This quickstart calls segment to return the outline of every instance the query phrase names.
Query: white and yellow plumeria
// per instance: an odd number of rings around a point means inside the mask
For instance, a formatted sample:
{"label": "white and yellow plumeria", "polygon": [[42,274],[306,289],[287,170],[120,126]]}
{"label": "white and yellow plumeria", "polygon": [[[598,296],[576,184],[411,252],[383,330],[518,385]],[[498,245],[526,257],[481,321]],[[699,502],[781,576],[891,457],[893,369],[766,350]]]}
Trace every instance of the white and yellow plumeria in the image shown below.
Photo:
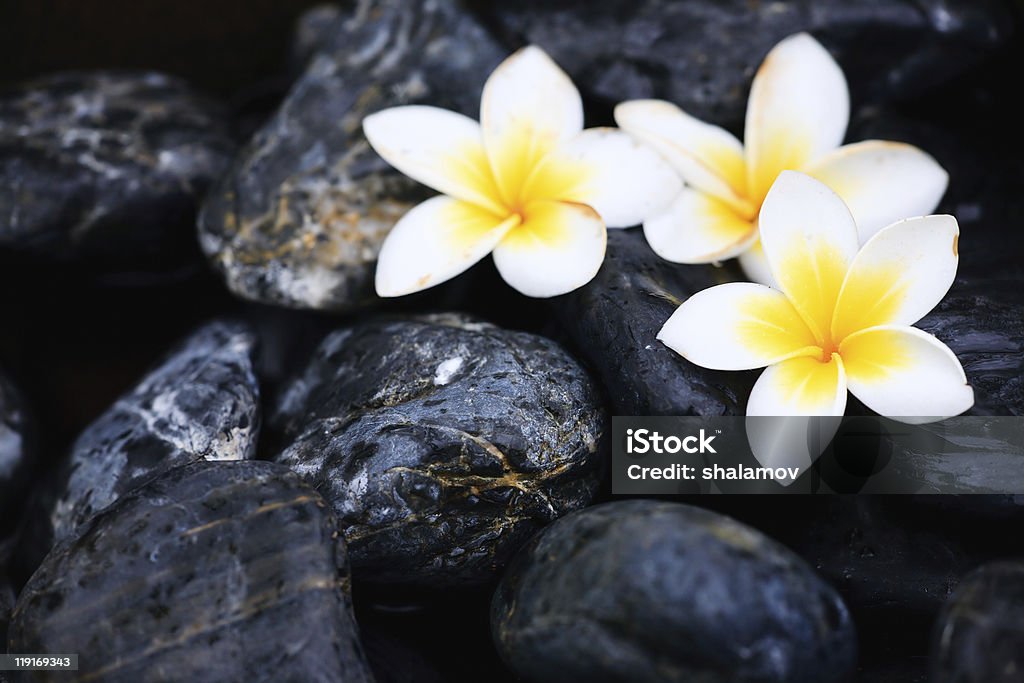
{"label": "white and yellow plumeria", "polygon": [[376,272],[376,292],[383,297],[399,296],[422,290],[453,278],[492,252],[500,276],[521,293],[538,298],[563,294],[588,282],[597,273],[605,254],[606,228],[640,224],[647,217],[663,210],[683,186],[675,172],[654,152],[618,129],[583,129],[582,98],[566,74],[539,48],[529,46],[510,56],[492,74],[483,88],[480,123],[460,114],[428,106],[401,106],[367,116],[362,126],[371,145],[390,164],[412,178],[443,193],[411,209],[395,226],[382,245]]}
{"label": "white and yellow plumeria", "polygon": [[760,232],[766,259],[779,289],[753,283],[729,283],[699,292],[683,303],[666,323],[657,338],[695,364],[720,370],[742,370],[766,367],[752,389],[747,408],[747,415],[781,416],[800,415],[836,416],[844,414],[848,389],[869,408],[882,415],[911,423],[956,416],[973,405],[973,394],[958,358],[941,341],[911,326],[941,301],[953,282],[958,262],[958,224],[952,216],[936,215],[902,220],[881,229],[859,249],[856,225],[849,209],[827,186],[805,174],[784,171],[768,193],[760,212]]}
{"label": "white and yellow plumeria", "polygon": [[711,263],[738,256],[747,274],[753,281],[772,284],[758,237],[757,216],[767,192],[782,170],[800,170],[826,183],[844,199],[857,222],[861,243],[895,220],[932,213],[944,193],[949,177],[934,159],[913,145],[874,140],[841,146],[849,119],[849,96],[843,72],[827,51],[809,35],[802,33],[781,41],[767,56],[754,78],[748,103],[743,144],[725,130],[693,118],[668,101],[640,100],[623,102],[614,111],[618,126],[656,148],[677,170],[688,185],[663,215],[644,222],[645,235],[653,250],[663,258],[677,263]]}

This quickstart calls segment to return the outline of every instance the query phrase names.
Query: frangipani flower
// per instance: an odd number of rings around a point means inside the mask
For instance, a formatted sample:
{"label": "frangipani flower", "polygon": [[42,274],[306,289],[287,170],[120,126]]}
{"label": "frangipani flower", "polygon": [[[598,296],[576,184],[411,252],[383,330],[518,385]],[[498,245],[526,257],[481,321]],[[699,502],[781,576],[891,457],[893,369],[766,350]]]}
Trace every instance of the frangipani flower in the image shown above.
{"label": "frangipani flower", "polygon": [[676,169],[688,185],[664,214],[644,222],[645,236],[656,254],[677,263],[711,263],[738,256],[748,276],[755,281],[772,285],[758,237],[757,216],[767,192],[782,170],[800,170],[826,183],[845,200],[857,223],[861,243],[895,220],[932,213],[944,193],[949,177],[933,158],[912,145],[874,140],[841,146],[849,119],[849,96],[843,72],[827,51],[808,34],[798,34],[781,41],[767,56],[754,78],[748,102],[745,126],[745,146],[727,131],[692,118],[670,102],[651,100],[626,101],[617,106],[614,117],[620,127],[656,148]]}
{"label": "frangipani flower", "polygon": [[783,171],[766,197],[760,215],[761,238],[769,268],[780,289],[753,283],[730,283],[709,288],[690,297],[672,314],[657,338],[695,364],[714,369],[739,370],[767,367],[756,382],[747,403],[748,416],[843,415],[849,390],[868,407],[883,416],[914,423],[958,415],[974,403],[961,363],[948,347],[930,335],[910,326],[930,311],[942,299],[953,282],[958,262],[958,224],[952,216],[936,215],[901,220],[879,231],[860,249],[854,219],[842,200],[825,185],[805,174]]}
{"label": "frangipani flower", "polygon": [[400,296],[425,289],[457,276],[491,252],[502,278],[521,293],[535,297],[548,297],[568,292],[592,280],[604,258],[607,227],[624,227],[641,223],[646,217],[664,209],[682,186],[677,174],[658,155],[623,132],[612,129],[583,130],[582,98],[566,74],[539,48],[527,47],[507,58],[491,75],[483,88],[480,124],[460,114],[429,106],[406,106],[389,109],[367,116],[362,125],[368,141],[385,160],[406,175],[443,193],[411,209],[392,229],[381,248],[376,273],[376,291],[382,297]]}

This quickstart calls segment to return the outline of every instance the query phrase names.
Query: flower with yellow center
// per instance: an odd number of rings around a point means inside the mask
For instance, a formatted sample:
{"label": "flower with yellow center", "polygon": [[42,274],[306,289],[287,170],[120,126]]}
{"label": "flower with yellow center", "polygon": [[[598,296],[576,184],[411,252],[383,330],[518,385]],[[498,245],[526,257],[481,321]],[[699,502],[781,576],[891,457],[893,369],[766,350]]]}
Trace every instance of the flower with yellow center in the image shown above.
{"label": "flower with yellow center", "polygon": [[566,293],[588,282],[597,273],[605,253],[606,227],[627,227],[663,210],[681,188],[680,178],[659,155],[620,130],[584,129],[581,97],[566,74],[541,49],[530,46],[508,57],[489,77],[483,90],[480,123],[460,114],[429,106],[402,106],[369,115],[362,124],[367,139],[380,156],[404,174],[443,193],[414,207],[395,225],[382,246],[376,272],[376,292],[383,297],[400,296],[425,289],[457,276],[491,252],[500,275],[513,287],[527,296],[548,297]]}
{"label": "flower with yellow center", "polygon": [[683,303],[665,324],[658,338],[693,363],[711,369],[744,370],[768,366],[755,383],[748,401],[748,416],[843,415],[849,390],[869,408],[886,417],[916,423],[958,415],[973,405],[973,394],[958,358],[941,341],[911,326],[943,299],[954,279],[958,261],[958,224],[952,216],[936,215],[902,220],[881,229],[859,249],[856,224],[845,203],[825,185],[805,174],[788,171],[781,174],[764,201],[759,220],[765,256],[778,289],[754,283],[729,283],[699,292]]}
{"label": "flower with yellow center", "polygon": [[933,158],[912,145],[874,140],[841,146],[849,119],[849,96],[843,72],[827,51],[809,35],[800,33],[782,41],[770,51],[754,78],[747,106],[744,145],[726,131],[693,118],[671,103],[655,100],[626,101],[617,106],[614,117],[620,127],[656,148],[675,168],[687,185],[663,215],[644,222],[645,236],[656,254],[676,263],[713,263],[737,256],[750,279],[765,284],[772,284],[758,236],[757,219],[765,195],[783,170],[803,171],[827,184],[844,199],[856,221],[861,243],[895,220],[932,213],[944,193],[949,177]]}

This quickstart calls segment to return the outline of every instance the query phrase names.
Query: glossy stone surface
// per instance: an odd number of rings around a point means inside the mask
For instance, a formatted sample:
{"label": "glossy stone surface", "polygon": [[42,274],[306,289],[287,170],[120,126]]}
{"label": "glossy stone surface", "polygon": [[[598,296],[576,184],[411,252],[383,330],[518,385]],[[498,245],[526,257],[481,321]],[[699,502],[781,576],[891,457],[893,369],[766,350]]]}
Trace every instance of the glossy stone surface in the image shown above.
{"label": "glossy stone surface", "polygon": [[369,322],[336,331],[323,341],[304,371],[286,391],[273,421],[289,443],[275,459],[307,477],[334,507],[350,549],[355,577],[364,581],[437,586],[488,582],[516,549],[544,524],[589,502],[596,490],[600,461],[598,446],[606,421],[594,387],[584,370],[556,344],[539,336],[509,331],[463,316],[439,315],[400,320]]}
{"label": "glossy stone surface", "polygon": [[79,539],[60,545],[50,554],[22,592],[10,628],[10,647],[13,652],[89,653],[80,660],[79,677],[135,683],[168,680],[207,682],[235,680],[268,681],[292,680],[355,683],[372,681],[351,612],[345,551],[333,515],[320,496],[286,468],[265,462],[199,463],[179,467],[127,495],[88,523]]}
{"label": "glossy stone surface", "polygon": [[847,680],[856,664],[856,637],[846,609],[838,595],[787,549],[748,527],[723,516],[683,504],[634,499],[596,506],[563,518],[538,535],[511,563],[492,602],[492,632],[500,654],[511,667],[529,681],[775,681],[791,683]]}
{"label": "glossy stone surface", "polygon": [[740,278],[733,264],[726,268],[672,264],[656,256],[647,244],[640,230],[610,230],[606,258],[596,278],[580,289],[555,300],[556,320],[565,330],[575,350],[593,367],[611,402],[616,415],[742,415],[757,372],[725,372],[709,370],[690,363],[656,339],[658,332],[682,301],[701,289]]}
{"label": "glossy stone surface", "polygon": [[130,491],[172,467],[196,460],[240,460],[254,457],[260,422],[259,387],[251,365],[255,337],[245,325],[232,322],[215,322],[204,326],[182,342],[166,359],[79,436],[61,470],[48,513],[55,542],[70,536],[90,517]]}
{"label": "glossy stone surface", "polygon": [[226,115],[219,106],[197,94],[183,81],[160,73],[99,71],[64,73],[32,81],[0,98],[0,245],[34,251],[50,257],[76,257],[93,265],[164,266],[177,254],[194,251],[193,226],[198,205],[206,191],[226,167],[235,147],[227,132]]}

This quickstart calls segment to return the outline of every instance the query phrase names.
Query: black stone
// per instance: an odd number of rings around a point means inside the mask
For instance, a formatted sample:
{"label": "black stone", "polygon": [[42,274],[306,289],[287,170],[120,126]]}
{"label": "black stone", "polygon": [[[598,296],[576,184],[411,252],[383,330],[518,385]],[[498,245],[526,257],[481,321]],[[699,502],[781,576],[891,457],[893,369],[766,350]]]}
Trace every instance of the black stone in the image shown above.
{"label": "black stone", "polygon": [[344,30],[339,24],[347,19],[340,6],[331,4],[315,5],[301,14],[296,23],[292,37],[288,58],[289,70],[298,76],[302,74],[311,59],[319,52],[328,47],[332,38],[338,31]]}
{"label": "black stone", "polygon": [[563,518],[538,535],[511,563],[492,602],[492,633],[503,659],[529,681],[699,681],[706,683],[749,681],[824,682],[848,680],[856,661],[855,632],[841,598],[796,556],[765,536],[729,518],[683,504],[634,500],[599,505]]}
{"label": "black stone", "polygon": [[11,380],[5,373],[0,372],[0,540],[13,530],[21,504],[30,485],[33,465],[33,435],[25,401],[21,393]]}
{"label": "black stone", "polygon": [[232,322],[213,322],[201,328],[181,343],[164,361],[87,428],[76,440],[53,486],[37,501],[45,508],[36,524],[44,527],[34,541],[44,553],[48,547],[46,540],[60,541],[72,535],[85,521],[120,497],[170,468],[197,460],[240,460],[254,457],[260,420],[259,389],[253,370],[252,355],[256,336],[244,325]]}
{"label": "black stone", "polygon": [[782,38],[808,30],[832,52],[845,70],[856,105],[910,99],[991,56],[1013,34],[1014,16],[1002,1],[942,0],[783,0],[772,2],[686,0],[599,0],[587,3],[585,9],[571,0],[526,0],[514,3],[493,3],[476,0],[473,4],[512,49],[528,42],[542,46],[565,69],[585,93],[613,104],[628,99],[655,97],[671,100],[699,119],[740,130],[752,79],[767,52]]}
{"label": "black stone", "polygon": [[321,497],[286,468],[265,462],[198,463],[177,468],[127,495],[89,522],[80,537],[55,548],[21,593],[10,627],[10,652],[81,653],[79,677],[135,683],[150,681],[315,681],[347,683],[373,680],[363,656],[351,608],[344,542],[339,541],[336,520]]}
{"label": "black stone", "polygon": [[930,662],[930,682],[935,683],[1017,683],[1024,679],[1024,562],[1013,561],[990,564],[978,569],[965,578],[945,607],[936,625]]}
{"label": "black stone", "polygon": [[291,307],[340,310],[349,309],[375,301],[373,279],[376,256],[386,233],[407,210],[431,193],[391,168],[369,146],[360,128],[365,115],[396,105],[422,103],[476,115],[483,82],[504,55],[493,40],[454,0],[414,4],[400,0],[362,1],[351,16],[345,16],[292,89],[280,109],[252,139],[218,189],[212,193],[200,216],[200,243],[234,293],[244,298]]}
{"label": "black stone", "polygon": [[610,230],[606,258],[597,276],[583,287],[554,301],[557,316],[574,347],[593,368],[602,383],[616,414],[649,415],[744,415],[747,397],[757,376],[756,372],[724,372],[705,369],[690,363],[656,339],[661,328],[678,306],[691,295],[708,287],[741,278],[734,263],[725,267],[677,265],[661,259],[653,253],[639,230]]}
{"label": "black stone", "polygon": [[594,387],[583,369],[554,342],[531,334],[509,331],[462,316],[441,315],[394,321],[381,320],[339,330],[325,338],[306,369],[284,394],[274,421],[290,443],[276,458],[309,479],[333,506],[348,541],[356,580],[432,586],[484,583],[542,525],[589,502],[596,489],[600,463],[598,444],[606,422]]}
{"label": "black stone", "polygon": [[975,404],[969,413],[975,415],[1024,415],[1024,292],[1017,283],[974,279],[957,281],[945,299],[927,316],[915,325],[946,343],[960,360],[975,394]]}
{"label": "black stone", "polygon": [[94,264],[139,267],[143,264],[165,266],[173,255],[194,253],[194,221],[199,203],[208,186],[225,170],[234,146],[227,134],[226,115],[220,107],[198,95],[179,79],[157,73],[103,72],[70,72],[32,81],[0,97],[0,244],[56,257],[77,257]]}

